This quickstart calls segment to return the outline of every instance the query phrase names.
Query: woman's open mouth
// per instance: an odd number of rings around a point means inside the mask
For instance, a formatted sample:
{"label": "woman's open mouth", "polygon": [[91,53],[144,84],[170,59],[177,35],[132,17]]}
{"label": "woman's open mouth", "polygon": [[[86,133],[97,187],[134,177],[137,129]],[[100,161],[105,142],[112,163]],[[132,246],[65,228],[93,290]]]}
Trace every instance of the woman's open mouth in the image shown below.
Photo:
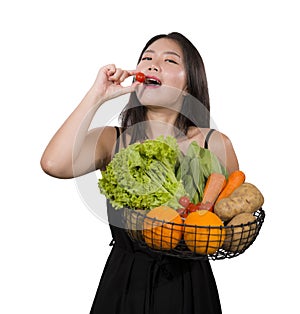
{"label": "woman's open mouth", "polygon": [[158,78],[154,77],[147,76],[143,84],[147,86],[157,87],[162,85],[161,81]]}

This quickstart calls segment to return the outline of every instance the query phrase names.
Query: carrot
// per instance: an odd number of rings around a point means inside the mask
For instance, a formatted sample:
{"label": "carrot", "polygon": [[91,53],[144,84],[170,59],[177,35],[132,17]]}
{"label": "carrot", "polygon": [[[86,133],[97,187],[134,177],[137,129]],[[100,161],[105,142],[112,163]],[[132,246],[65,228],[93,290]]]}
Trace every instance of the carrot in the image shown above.
{"label": "carrot", "polygon": [[216,203],[220,200],[224,198],[229,197],[230,195],[234,190],[245,182],[245,173],[240,170],[236,170],[229,175],[227,182],[224,188],[218,197],[216,201]]}
{"label": "carrot", "polygon": [[213,205],[226,184],[226,179],[224,175],[220,173],[212,173],[208,178],[204,188],[203,195],[203,197],[201,203],[205,204],[206,203],[210,203]]}

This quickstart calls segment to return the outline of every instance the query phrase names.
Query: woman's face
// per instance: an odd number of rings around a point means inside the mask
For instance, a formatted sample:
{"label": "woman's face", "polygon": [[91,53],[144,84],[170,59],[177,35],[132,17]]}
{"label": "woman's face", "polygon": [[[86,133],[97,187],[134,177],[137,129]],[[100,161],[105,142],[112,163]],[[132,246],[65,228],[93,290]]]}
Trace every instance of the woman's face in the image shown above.
{"label": "woman's face", "polygon": [[137,67],[137,71],[143,72],[146,75],[147,79],[145,83],[138,86],[137,93],[137,97],[142,104],[148,106],[174,106],[182,103],[182,92],[185,91],[187,86],[186,71],[184,66],[183,53],[180,46],[173,40],[165,38],[161,38],[150,45],[143,54],[140,62]]}

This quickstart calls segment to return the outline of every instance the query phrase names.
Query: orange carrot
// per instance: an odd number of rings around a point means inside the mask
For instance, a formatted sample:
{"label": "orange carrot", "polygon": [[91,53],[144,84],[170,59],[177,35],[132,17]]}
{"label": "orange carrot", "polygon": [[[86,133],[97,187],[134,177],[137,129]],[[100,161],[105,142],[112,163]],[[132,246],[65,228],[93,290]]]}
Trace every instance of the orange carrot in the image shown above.
{"label": "orange carrot", "polygon": [[245,182],[245,173],[240,170],[236,170],[229,175],[227,182],[224,188],[218,197],[216,201],[217,202],[222,199],[230,196],[230,195],[234,190]]}
{"label": "orange carrot", "polygon": [[220,173],[212,173],[208,178],[206,184],[204,188],[202,201],[200,201],[204,204],[208,202],[212,204],[214,204],[219,195],[223,189],[226,183],[226,179],[224,175]]}

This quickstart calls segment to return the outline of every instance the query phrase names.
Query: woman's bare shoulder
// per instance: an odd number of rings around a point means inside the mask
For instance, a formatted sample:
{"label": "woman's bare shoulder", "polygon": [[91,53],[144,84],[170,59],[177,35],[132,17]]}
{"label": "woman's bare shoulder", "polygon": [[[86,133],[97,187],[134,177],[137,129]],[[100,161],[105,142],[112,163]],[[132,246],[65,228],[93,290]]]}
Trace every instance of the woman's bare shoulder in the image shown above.
{"label": "woman's bare shoulder", "polygon": [[100,126],[102,127],[98,127],[92,128],[89,132],[89,136],[98,138],[98,142],[97,142],[99,145],[99,142],[105,145],[113,144],[115,142],[116,138],[116,127],[112,126]]}
{"label": "woman's bare shoulder", "polygon": [[207,141],[207,148],[216,154],[216,155],[227,169],[229,173],[239,168],[237,157],[234,148],[230,139],[227,135],[215,129],[213,131],[210,135],[209,139],[206,137],[211,129],[209,128],[198,128],[194,127],[190,128],[187,136],[190,142],[194,140],[202,147],[205,147],[205,141]]}

